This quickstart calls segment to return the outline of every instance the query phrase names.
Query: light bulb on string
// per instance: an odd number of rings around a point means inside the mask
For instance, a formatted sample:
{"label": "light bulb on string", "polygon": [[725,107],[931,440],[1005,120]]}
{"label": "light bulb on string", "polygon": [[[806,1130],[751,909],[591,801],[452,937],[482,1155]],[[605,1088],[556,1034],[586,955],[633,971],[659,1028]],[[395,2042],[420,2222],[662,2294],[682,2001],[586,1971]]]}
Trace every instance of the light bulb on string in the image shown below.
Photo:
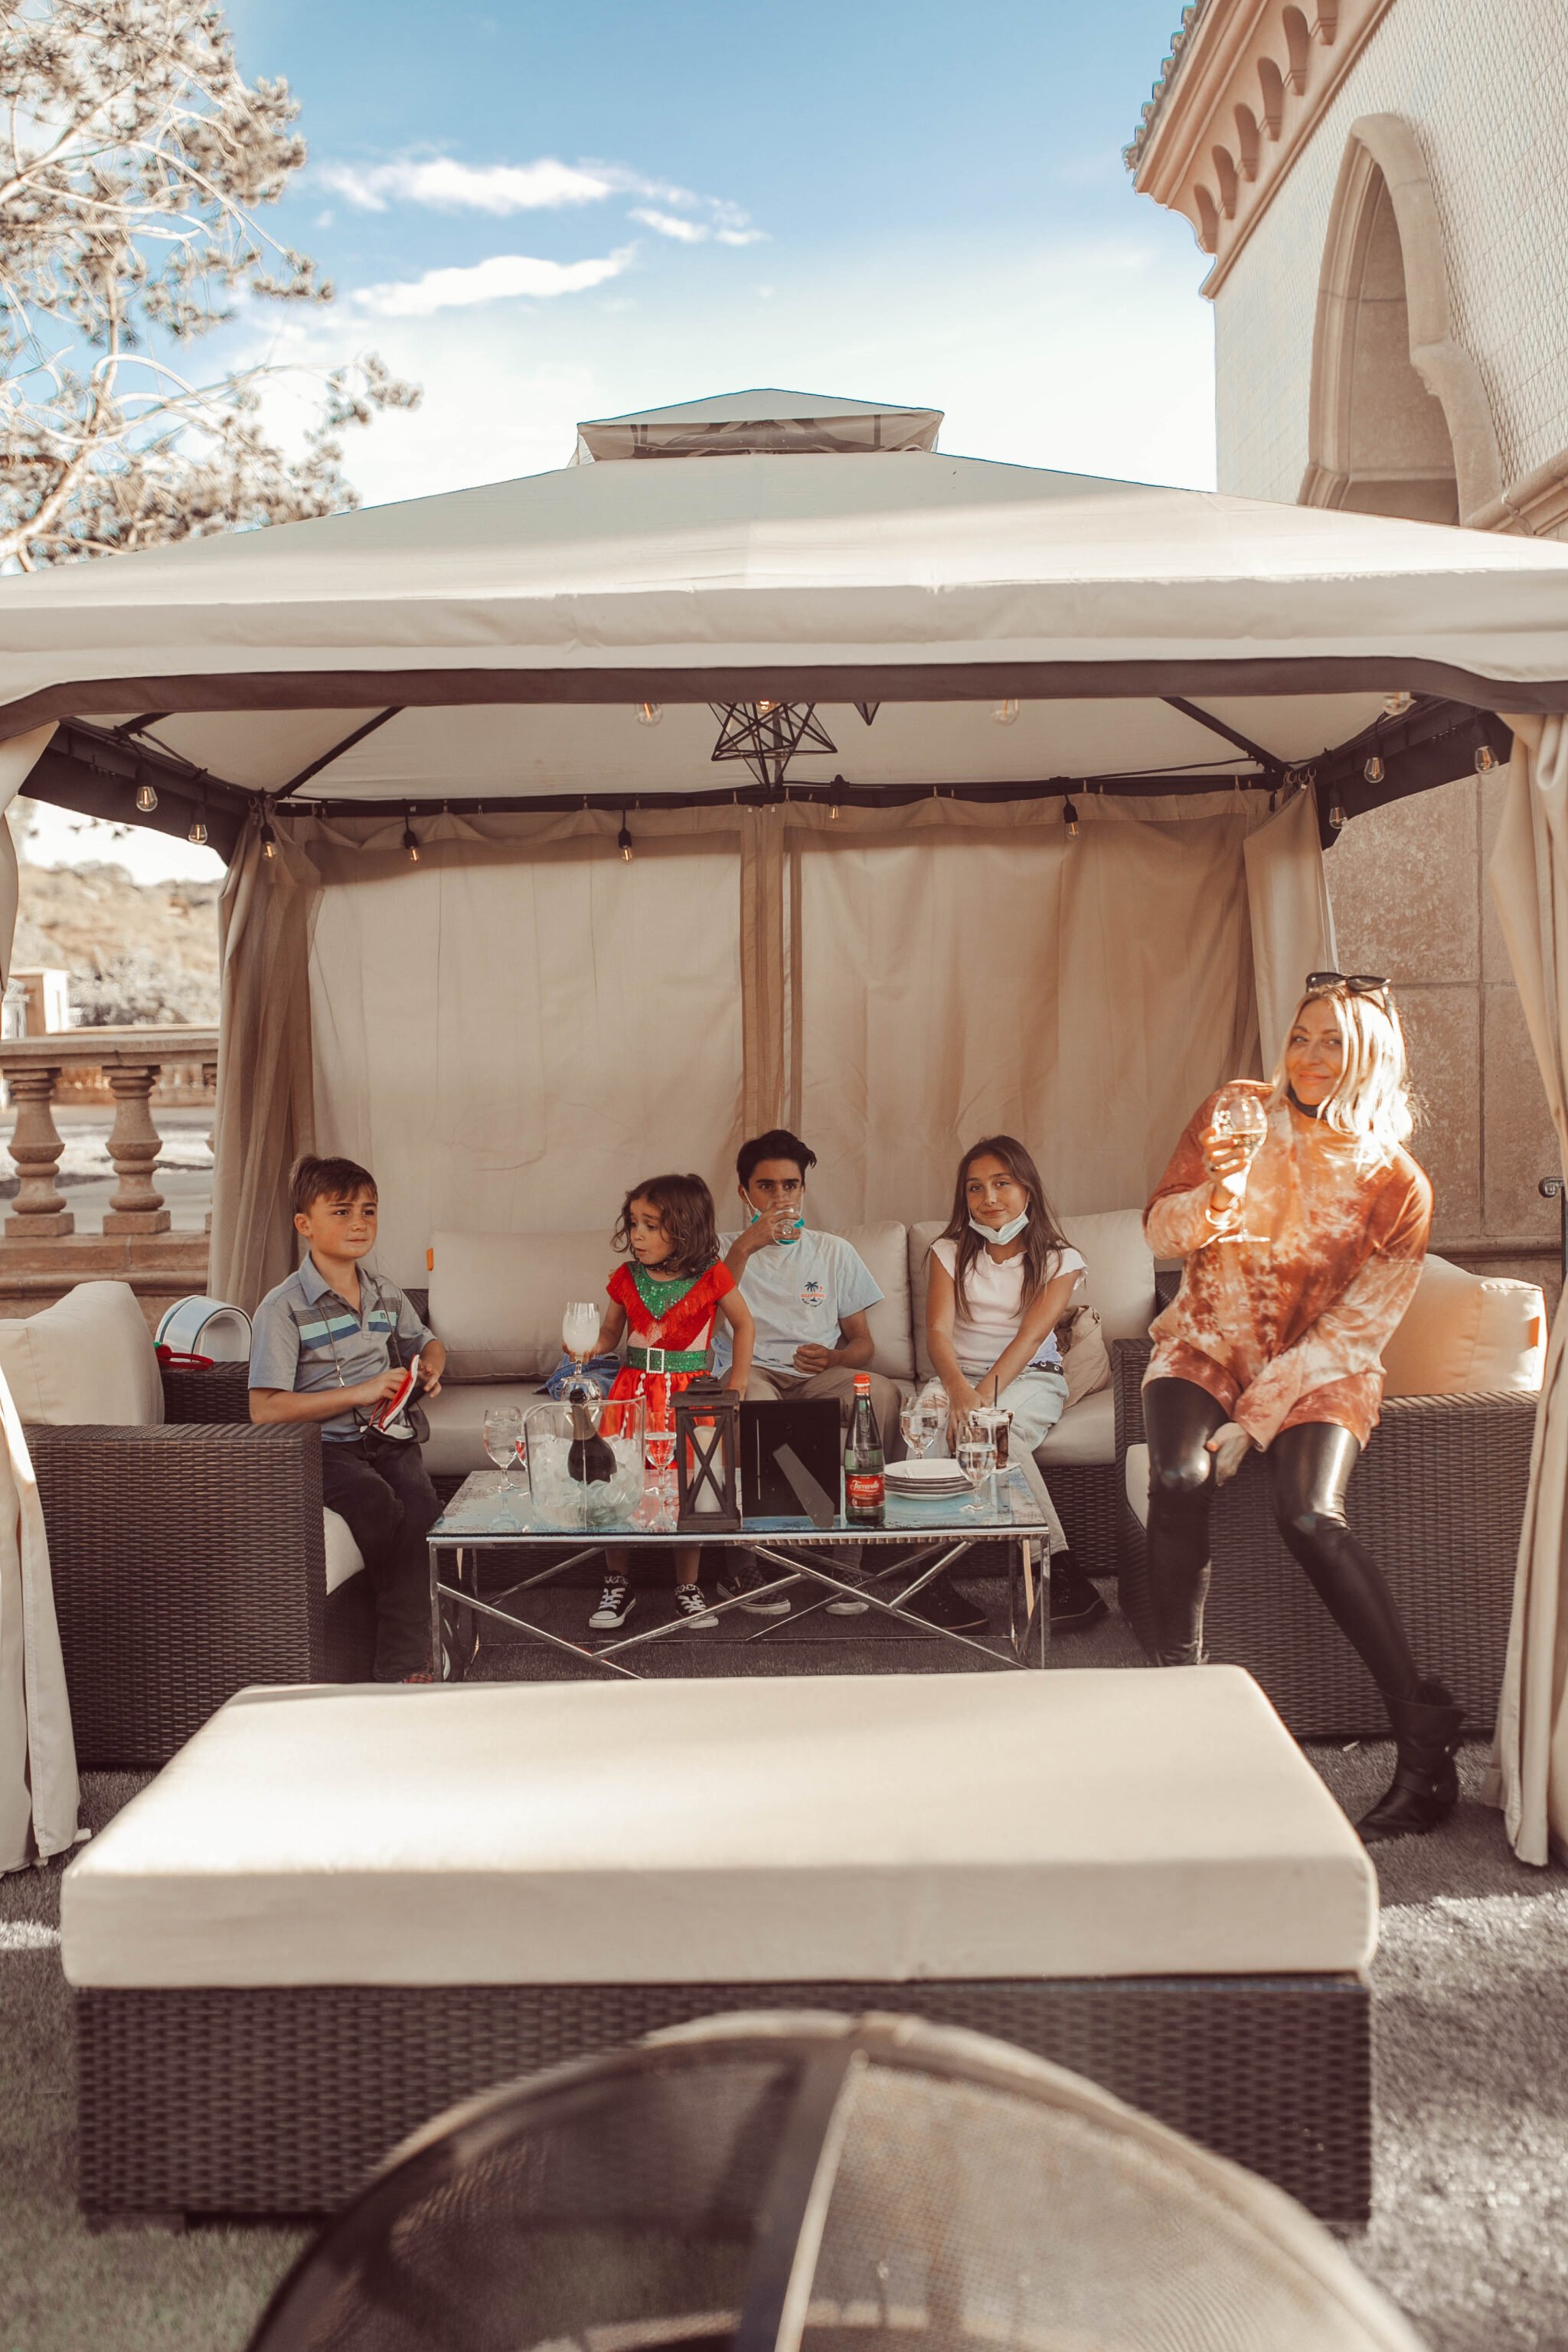
{"label": "light bulb on string", "polygon": [[1344,809],[1341,803],[1337,801],[1331,804],[1328,814],[1328,820],[1331,829],[1336,833],[1342,830],[1346,821]]}
{"label": "light bulb on string", "polygon": [[1384,707],[1385,714],[1391,718],[1398,718],[1406,714],[1413,706],[1415,697],[1407,691],[1397,691],[1384,697]]}
{"label": "light bulb on string", "polygon": [[662,705],[655,701],[642,701],[637,707],[637,716],[638,723],[648,728],[657,727],[661,721],[664,714]]}
{"label": "light bulb on string", "polygon": [[1374,752],[1367,758],[1363,765],[1363,779],[1370,785],[1379,785],[1384,779],[1386,772],[1383,758]]}
{"label": "light bulb on string", "polygon": [[187,842],[193,845],[206,845],[208,839],[207,828],[202,814],[198,811],[192,818],[187,830]]}
{"label": "light bulb on string", "polygon": [[834,777],[829,806],[829,822],[834,823],[839,822],[840,813],[840,796],[844,780],[840,774]]}
{"label": "light bulb on string", "polygon": [[1079,830],[1079,821],[1078,810],[1070,798],[1064,798],[1062,812],[1063,822],[1068,839],[1076,839]]}
{"label": "light bulb on string", "polygon": [[136,809],[144,815],[156,812],[158,805],[158,795],[146,762],[139,760],[136,763],[134,803]]}
{"label": "light bulb on string", "polygon": [[771,716],[782,707],[777,699],[764,698],[759,700],[756,705],[757,715],[760,719]]}
{"label": "light bulb on string", "polygon": [[633,862],[634,849],[633,838],[626,823],[626,814],[623,810],[621,827],[618,832],[616,845],[623,861],[628,865]]}
{"label": "light bulb on string", "polygon": [[402,845],[407,855],[410,865],[418,866],[421,856],[420,845],[412,824],[412,811],[405,813],[405,824],[402,838]]}
{"label": "light bulb on string", "polygon": [[1494,772],[1500,764],[1495,752],[1489,743],[1484,741],[1476,751],[1474,764],[1477,775],[1485,775]]}
{"label": "light bulb on string", "polygon": [[990,714],[994,721],[999,725],[1009,726],[1016,722],[1020,713],[1021,704],[1017,698],[1007,698],[994,706]]}
{"label": "light bulb on string", "polygon": [[264,817],[260,828],[260,840],[262,854],[265,859],[271,861],[277,857],[277,838],[269,819]]}

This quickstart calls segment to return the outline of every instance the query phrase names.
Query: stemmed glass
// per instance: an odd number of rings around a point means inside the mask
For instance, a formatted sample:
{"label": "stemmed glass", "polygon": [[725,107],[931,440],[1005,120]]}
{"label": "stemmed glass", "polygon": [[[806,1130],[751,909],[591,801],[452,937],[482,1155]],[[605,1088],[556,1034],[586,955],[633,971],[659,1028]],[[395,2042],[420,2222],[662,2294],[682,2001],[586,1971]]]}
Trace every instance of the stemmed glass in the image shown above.
{"label": "stemmed glass", "polygon": [[996,1466],[996,1448],[994,1430],[980,1414],[970,1414],[961,1422],[958,1435],[957,1456],[960,1470],[973,1490],[973,1497],[960,1507],[965,1515],[982,1517],[992,1514],[993,1507],[982,1492],[994,1475]]}
{"label": "stemmed glass", "polygon": [[510,1516],[513,1499],[512,1465],[525,1461],[522,1412],[520,1408],[493,1406],[486,1411],[483,1423],[483,1440],[487,1453],[500,1472],[500,1513],[503,1518]]}
{"label": "stemmed glass", "polygon": [[593,1300],[570,1302],[565,1308],[563,1320],[563,1341],[565,1352],[575,1360],[580,1371],[593,1351],[600,1326],[600,1310]]}
{"label": "stemmed glass", "polygon": [[922,1458],[935,1437],[935,1426],[927,1417],[923,1397],[904,1397],[900,1406],[900,1426],[904,1439],[907,1456],[911,1459]]}
{"label": "stemmed glass", "polygon": [[654,1502],[653,1525],[661,1530],[674,1528],[677,1514],[672,1475],[677,1443],[673,1414],[668,1402],[657,1406],[651,1397],[645,1398],[645,1457],[648,1470],[652,1473]]}
{"label": "stemmed glass", "polygon": [[[1268,1134],[1268,1118],[1263,1101],[1254,1090],[1239,1085],[1231,1085],[1223,1089],[1216,1099],[1211,1121],[1215,1135],[1238,1144],[1247,1151],[1248,1171]],[[1241,1224],[1215,1237],[1222,1240],[1245,1238],[1245,1187],[1237,1195],[1244,1210]]]}
{"label": "stemmed glass", "polygon": [[926,1449],[933,1449],[947,1429],[950,1414],[949,1402],[944,1389],[939,1381],[931,1380],[921,1390],[917,1401],[921,1414]]}

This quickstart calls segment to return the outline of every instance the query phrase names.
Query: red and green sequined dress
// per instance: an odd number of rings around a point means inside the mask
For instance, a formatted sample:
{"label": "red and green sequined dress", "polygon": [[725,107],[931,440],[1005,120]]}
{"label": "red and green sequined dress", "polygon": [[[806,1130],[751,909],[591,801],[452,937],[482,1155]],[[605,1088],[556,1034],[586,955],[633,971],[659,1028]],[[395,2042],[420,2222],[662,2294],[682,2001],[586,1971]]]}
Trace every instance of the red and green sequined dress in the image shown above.
{"label": "red and green sequined dress", "polygon": [[644,1394],[651,1409],[661,1410],[670,1394],[684,1390],[709,1370],[714,1321],[719,1302],[738,1286],[721,1260],[699,1276],[679,1276],[664,1281],[629,1262],[619,1266],[606,1286],[608,1297],[625,1310],[628,1326],[627,1362],[617,1374],[610,1391],[611,1399]]}

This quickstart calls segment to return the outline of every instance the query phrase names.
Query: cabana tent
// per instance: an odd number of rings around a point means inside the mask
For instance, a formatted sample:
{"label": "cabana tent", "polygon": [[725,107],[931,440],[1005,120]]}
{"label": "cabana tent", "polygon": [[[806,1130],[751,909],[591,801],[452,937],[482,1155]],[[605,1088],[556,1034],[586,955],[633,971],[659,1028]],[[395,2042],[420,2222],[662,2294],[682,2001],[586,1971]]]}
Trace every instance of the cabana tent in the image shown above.
{"label": "cabana tent", "polygon": [[[1508,756],[1508,715],[1534,714],[1503,846],[1510,940],[1563,1139],[1561,983],[1551,953],[1551,808],[1531,779],[1552,774],[1568,690],[1568,548],[1373,517],[1286,507],[950,457],[936,449],[940,413],[766,391],[583,425],[573,464],[545,476],[0,583],[0,717],[10,787],[134,822],[138,789],[159,796],[149,821],[183,833],[198,817],[228,857],[214,1284],[247,1305],[292,1262],[281,1180],[300,1149],[346,1149],[378,1171],[387,1270],[414,1280],[434,1227],[577,1229],[606,1221],[628,1181],[659,1165],[696,1166],[719,1183],[739,1133],[784,1117],[823,1154],[814,1198],[822,1223],[942,1210],[960,1145],[994,1126],[1029,1138],[1065,1210],[1141,1202],[1190,1108],[1214,1082],[1270,1062],[1304,970],[1333,957],[1320,845],[1361,808],[1467,773],[1483,746]],[[1539,1589],[1568,1475],[1560,1328],[1552,1361]]]}

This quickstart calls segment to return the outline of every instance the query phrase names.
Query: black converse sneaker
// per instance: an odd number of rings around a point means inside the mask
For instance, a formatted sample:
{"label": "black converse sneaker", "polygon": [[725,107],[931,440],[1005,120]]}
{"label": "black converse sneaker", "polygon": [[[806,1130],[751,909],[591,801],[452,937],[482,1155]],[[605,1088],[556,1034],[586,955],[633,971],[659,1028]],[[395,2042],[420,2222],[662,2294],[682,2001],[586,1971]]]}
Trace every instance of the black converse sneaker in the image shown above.
{"label": "black converse sneaker", "polygon": [[694,1629],[708,1630],[717,1627],[718,1619],[710,1612],[700,1584],[678,1584],[676,1594],[678,1616]]}
{"label": "black converse sneaker", "polygon": [[626,1578],[607,1572],[597,1606],[588,1620],[590,1627],[596,1629],[615,1629],[624,1624],[635,1605],[635,1599]]}

